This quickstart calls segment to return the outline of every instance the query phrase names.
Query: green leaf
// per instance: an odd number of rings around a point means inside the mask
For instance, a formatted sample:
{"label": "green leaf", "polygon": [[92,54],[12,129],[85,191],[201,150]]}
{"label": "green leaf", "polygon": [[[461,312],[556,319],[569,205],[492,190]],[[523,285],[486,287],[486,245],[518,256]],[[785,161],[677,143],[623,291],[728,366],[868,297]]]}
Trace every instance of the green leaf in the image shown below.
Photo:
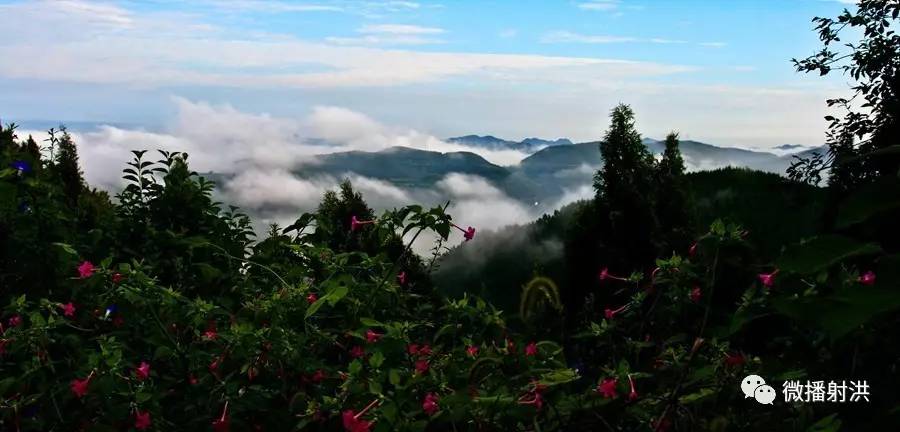
{"label": "green leaf", "polygon": [[548,372],[541,375],[540,383],[549,386],[563,384],[577,380],[579,376],[575,370],[566,368],[568,369],[559,369]]}
{"label": "green leaf", "polygon": [[776,264],[783,271],[793,272],[806,275],[825,269],[838,262],[854,256],[875,254],[882,250],[878,245],[871,243],[861,243],[849,238],[837,235],[826,235],[813,238],[803,243],[787,246]]}
{"label": "green leaf", "polygon": [[862,222],[883,211],[900,207],[900,183],[893,179],[874,183],[863,187],[846,199],[838,212],[836,223],[838,229]]}
{"label": "green leaf", "polygon": [[700,391],[682,396],[678,400],[683,404],[688,404],[698,402],[703,400],[715,394],[717,390],[710,388],[704,388],[700,390]]}
{"label": "green leaf", "polygon": [[325,298],[319,298],[319,299],[308,307],[305,314],[305,318],[309,318],[313,315],[326,303],[324,299]]}
{"label": "green leaf", "polygon": [[78,256],[78,252],[70,245],[65,243],[52,243],[53,245],[58,247],[68,254],[76,257]]}
{"label": "green leaf", "polygon": [[401,377],[399,371],[396,369],[390,369],[388,373],[388,378],[390,383],[395,386],[399,386],[401,382]]}
{"label": "green leaf", "polygon": [[378,368],[383,364],[384,360],[384,355],[380,352],[382,351],[375,351],[369,359],[369,364],[374,368]]}
{"label": "green leaf", "polygon": [[358,359],[353,361],[349,364],[348,369],[349,373],[355,375],[362,371],[363,367],[362,363],[361,363]]}
{"label": "green leaf", "polygon": [[362,325],[369,327],[381,327],[381,328],[385,327],[385,325],[379,321],[376,320],[371,318],[361,318],[360,321]]}
{"label": "green leaf", "polygon": [[851,289],[842,290],[826,297],[813,298],[807,297],[801,298],[785,297],[773,299],[772,303],[776,310],[794,319],[803,324],[820,328],[826,331],[833,339],[837,339],[871,320],[879,314],[900,308],[900,292],[896,289],[886,289],[873,287],[855,286]]}
{"label": "green leaf", "polygon": [[838,413],[835,413],[821,419],[807,429],[807,432],[836,432],[840,430],[842,423],[837,417]]}

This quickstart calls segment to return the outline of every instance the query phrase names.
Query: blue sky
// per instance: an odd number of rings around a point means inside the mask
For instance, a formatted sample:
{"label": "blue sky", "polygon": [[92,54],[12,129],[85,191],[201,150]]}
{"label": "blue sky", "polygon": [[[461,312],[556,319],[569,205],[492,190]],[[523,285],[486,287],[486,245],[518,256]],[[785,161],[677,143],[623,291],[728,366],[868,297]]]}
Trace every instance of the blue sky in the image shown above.
{"label": "blue sky", "polygon": [[318,107],[341,107],[383,124],[410,128],[440,137],[474,133],[519,138],[531,136],[597,139],[605,128],[606,114],[618,101],[633,104],[644,135],[659,137],[673,128],[687,137],[723,145],[764,148],[786,143],[817,145],[824,135],[825,98],[845,91],[841,77],[825,79],[796,74],[788,60],[815,52],[819,45],[810,21],[813,16],[835,16],[847,4],[829,0],[681,1],[640,0],[504,1],[276,1],[138,1],[100,2],[63,0],[43,2],[0,1],[0,116],[4,119],[138,124],[155,130],[179,121],[179,99],[227,107],[246,114],[305,119]]}

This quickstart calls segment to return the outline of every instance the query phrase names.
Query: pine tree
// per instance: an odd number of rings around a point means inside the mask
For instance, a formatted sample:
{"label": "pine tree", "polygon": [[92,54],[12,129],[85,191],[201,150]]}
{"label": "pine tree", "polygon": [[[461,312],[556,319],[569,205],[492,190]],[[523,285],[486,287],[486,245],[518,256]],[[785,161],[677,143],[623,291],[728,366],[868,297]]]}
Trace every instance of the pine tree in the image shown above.
{"label": "pine tree", "polygon": [[56,139],[54,134],[51,135],[51,139],[55,140],[54,169],[61,181],[67,205],[71,208],[76,208],[78,204],[78,199],[85,188],[85,184],[81,170],[79,166],[79,160],[76,146],[74,141],[71,136],[63,126],[60,127],[61,137]]}
{"label": "pine tree", "polygon": [[620,104],[611,113],[611,125],[599,147],[605,165],[595,174],[594,183],[598,207],[607,219],[601,226],[608,244],[620,270],[629,271],[652,261],[656,255],[658,224],[654,213],[655,193],[655,184],[654,180],[655,162],[634,126],[634,113],[628,105]]}
{"label": "pine tree", "polygon": [[657,188],[656,217],[659,222],[662,235],[669,250],[683,250],[691,237],[690,229],[691,225],[687,205],[686,188],[683,177],[685,170],[684,161],[679,148],[678,133],[672,132],[666,137],[664,153],[657,167],[656,178]]}

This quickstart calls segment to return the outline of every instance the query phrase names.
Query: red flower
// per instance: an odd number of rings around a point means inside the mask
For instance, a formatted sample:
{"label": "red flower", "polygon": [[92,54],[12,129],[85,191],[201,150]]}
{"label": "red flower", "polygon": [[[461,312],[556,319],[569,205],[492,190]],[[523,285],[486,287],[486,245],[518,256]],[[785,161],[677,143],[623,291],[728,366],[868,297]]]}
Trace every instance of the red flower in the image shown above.
{"label": "red flower", "polygon": [[93,274],[95,270],[95,266],[89,261],[83,261],[77,268],[77,270],[81,279],[89,278]]}
{"label": "red flower", "polygon": [[473,239],[475,235],[476,231],[476,229],[470,226],[466,229],[464,229],[459,226],[455,224],[451,223],[451,227],[452,226],[463,232],[463,234],[465,241],[468,241]]}
{"label": "red flower", "polygon": [[145,430],[150,427],[151,423],[151,417],[149,411],[139,411],[135,413],[135,423],[134,427],[138,430]]}
{"label": "red flower", "polygon": [[469,355],[473,357],[477,356],[479,351],[479,347],[474,345],[470,345],[472,346],[467,347],[466,351]]}
{"label": "red flower", "polygon": [[93,370],[86,379],[83,380],[75,379],[71,381],[70,386],[71,391],[79,398],[82,398],[88,391],[89,384],[94,374]]}
{"label": "red flower", "polygon": [[76,308],[72,302],[70,302],[64,305],[61,304],[60,306],[63,310],[63,315],[67,317],[74,317],[76,310]]}
{"label": "red flower", "polygon": [[376,332],[370,329],[366,332],[365,336],[368,343],[376,343],[383,335]]}
{"label": "red flower", "polygon": [[697,303],[701,300],[702,293],[701,289],[697,286],[695,286],[691,291],[689,297],[690,295],[690,299],[693,303]]}
{"label": "red flower", "polygon": [[373,423],[365,420],[360,420],[360,417],[366,413],[370,409],[380,402],[376,399],[360,412],[356,413],[351,410],[344,411],[342,415],[343,425],[347,432],[369,432]]}
{"label": "red flower", "polygon": [[311,380],[316,383],[320,383],[326,379],[327,377],[326,373],[321,369],[317,369],[313,374],[312,373]]}
{"label": "red flower", "polygon": [[111,278],[113,283],[116,284],[120,283],[124,278],[124,276],[120,273],[117,272],[113,274]]}
{"label": "red flower", "polygon": [[192,374],[192,375],[189,376],[188,380],[189,384],[194,385],[198,384],[199,381],[198,380],[196,376]]}
{"label": "red flower", "polygon": [[419,348],[418,353],[421,356],[429,356],[432,354],[432,350],[430,346],[426,344],[427,345],[423,345]]}
{"label": "red flower", "polygon": [[628,376],[630,388],[630,392],[628,396],[629,400],[636,400],[639,396],[637,392],[636,391],[633,380],[630,374]]}
{"label": "red flower", "polygon": [[124,318],[121,316],[118,315],[113,319],[112,324],[116,327],[121,327],[123,324],[124,326]]}
{"label": "red flower", "polygon": [[862,275],[858,278],[858,282],[864,285],[870,286],[874,284],[876,281],[876,277],[875,273],[871,271],[868,271]]}
{"label": "red flower", "polygon": [[728,353],[724,360],[725,365],[730,367],[733,366],[739,366],[744,364],[746,360],[743,354],[739,353],[734,354]]}
{"label": "red flower", "polygon": [[619,313],[620,313],[626,309],[628,305],[626,304],[617,309],[613,310],[607,307],[604,311],[604,315],[607,320],[611,320]]}
{"label": "red flower", "polygon": [[398,283],[401,285],[405,285],[406,284],[407,276],[405,271],[401,271],[397,276]]}
{"label": "red flower", "polygon": [[428,372],[429,368],[429,362],[426,360],[417,360],[415,363],[415,367],[416,373],[420,374],[424,374]]}
{"label": "red flower", "polygon": [[694,257],[696,254],[698,243],[696,242],[694,242],[690,247],[688,252],[690,257]]}
{"label": "red flower", "polygon": [[534,356],[537,354],[538,350],[535,342],[530,342],[525,348],[525,355],[528,356]]}
{"label": "red flower", "polygon": [[203,338],[210,341],[215,340],[218,336],[216,327],[214,322],[210,321],[208,324],[207,328],[203,333]]}
{"label": "red flower", "polygon": [[[545,388],[544,386],[537,384],[533,390],[521,398],[519,399],[518,403],[522,405],[534,405],[536,410],[541,410],[543,405],[543,401],[542,392]],[[530,395],[532,400],[525,400]]]}
{"label": "red flower", "polygon": [[350,351],[350,353],[351,357],[356,358],[360,358],[365,356],[365,349],[360,346],[354,346]]}
{"label": "red flower", "polygon": [[419,348],[418,344],[412,343],[411,343],[407,346],[407,350],[408,354],[415,356],[415,355],[419,354]]}
{"label": "red flower", "polygon": [[600,272],[598,275],[599,281],[603,281],[611,279],[611,280],[626,281],[629,279],[613,275],[609,272],[608,268],[604,267]]}
{"label": "red flower", "polygon": [[774,281],[775,277],[778,272],[777,268],[776,270],[771,273],[765,274],[767,273],[762,273],[758,274],[758,277],[761,282],[766,288],[770,288],[774,285]]}
{"label": "red flower", "polygon": [[424,412],[430,416],[432,416],[440,410],[438,403],[439,402],[439,398],[436,394],[432,393],[428,393],[425,397],[422,404],[422,408]]}
{"label": "red flower", "polygon": [[220,366],[221,362],[221,357],[217,357],[213,359],[213,361],[209,364],[208,368],[211,373],[216,374]]}
{"label": "red flower", "polygon": [[362,221],[358,220],[358,219],[355,215],[351,217],[351,231],[356,231],[362,227],[364,225],[371,224],[375,222],[374,220]]}
{"label": "red flower", "polygon": [[506,347],[509,354],[512,354],[516,352],[516,347],[515,342],[511,340],[507,340]]}
{"label": "red flower", "polygon": [[319,300],[316,294],[311,292],[306,297],[307,302],[310,304],[312,304]]}
{"label": "red flower", "polygon": [[617,393],[616,389],[617,383],[617,378],[607,378],[597,385],[596,391],[601,394],[605,398],[613,398],[617,397]]}
{"label": "red flower", "polygon": [[145,362],[141,362],[139,366],[135,370],[135,374],[138,380],[142,381],[148,378],[150,373],[150,365]]}
{"label": "red flower", "polygon": [[11,327],[17,327],[22,324],[22,319],[20,315],[14,315],[9,319],[8,324]]}
{"label": "red flower", "polygon": [[228,403],[226,400],[222,414],[219,418],[215,419],[212,423],[213,430],[216,432],[228,432],[230,427],[230,420],[227,414],[228,407]]}

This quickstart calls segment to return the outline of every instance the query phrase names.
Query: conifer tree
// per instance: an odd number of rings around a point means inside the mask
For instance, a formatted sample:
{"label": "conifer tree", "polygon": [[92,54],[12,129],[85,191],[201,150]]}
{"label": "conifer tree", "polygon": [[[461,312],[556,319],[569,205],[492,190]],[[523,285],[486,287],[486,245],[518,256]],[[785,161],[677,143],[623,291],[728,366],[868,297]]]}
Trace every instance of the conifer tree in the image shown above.
{"label": "conifer tree", "polygon": [[673,132],[666,137],[665,149],[657,167],[656,178],[657,186],[656,218],[659,222],[662,235],[669,250],[683,250],[691,238],[690,231],[691,224],[687,205],[686,188],[683,177],[685,170],[684,160],[680,152],[678,134]]}
{"label": "conifer tree", "polygon": [[79,160],[76,146],[74,141],[65,128],[60,126],[61,137],[57,139],[53,133],[50,138],[55,140],[54,169],[61,181],[67,205],[71,208],[76,208],[78,204],[78,200],[85,187],[83,176],[79,164]]}

